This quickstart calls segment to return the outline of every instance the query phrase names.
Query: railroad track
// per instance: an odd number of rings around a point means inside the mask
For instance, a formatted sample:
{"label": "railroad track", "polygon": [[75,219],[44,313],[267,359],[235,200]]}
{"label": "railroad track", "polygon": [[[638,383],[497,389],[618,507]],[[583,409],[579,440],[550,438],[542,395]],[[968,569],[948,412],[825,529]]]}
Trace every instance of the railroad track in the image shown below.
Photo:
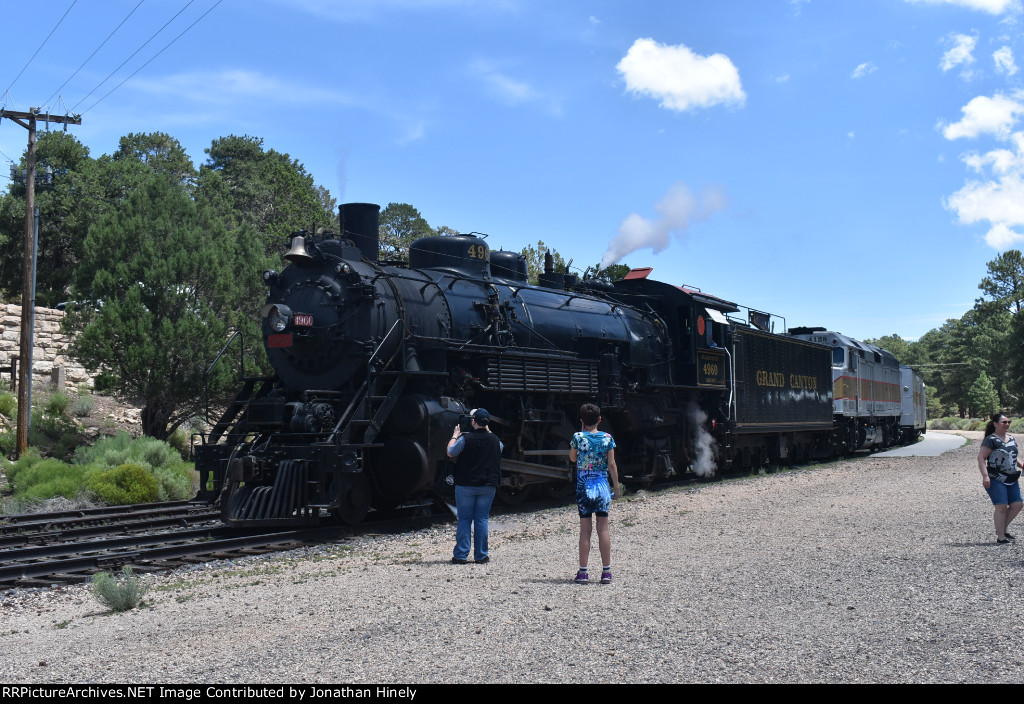
{"label": "railroad track", "polygon": [[59,512],[16,515],[0,518],[0,552],[15,548],[105,536],[167,529],[205,523],[212,525],[220,523],[219,512],[204,503],[181,501],[152,504],[108,507]]}
{"label": "railroad track", "polygon": [[18,587],[45,587],[60,583],[85,582],[99,571],[116,571],[127,565],[137,572],[159,572],[208,561],[263,554],[323,543],[367,532],[400,532],[437,520],[439,516],[392,517],[366,522],[357,527],[334,525],[303,529],[257,529],[241,530],[222,525],[219,512],[205,505],[186,501],[44,514],[10,516],[0,519],[0,590]]}

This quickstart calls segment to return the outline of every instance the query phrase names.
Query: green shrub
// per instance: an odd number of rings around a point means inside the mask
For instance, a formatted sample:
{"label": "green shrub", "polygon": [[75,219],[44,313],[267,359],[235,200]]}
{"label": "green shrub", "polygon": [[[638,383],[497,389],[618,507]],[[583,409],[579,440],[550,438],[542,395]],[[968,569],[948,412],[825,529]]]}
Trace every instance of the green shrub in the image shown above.
{"label": "green shrub", "polygon": [[94,388],[95,392],[101,395],[110,395],[116,389],[118,381],[118,376],[105,370],[94,378]]}
{"label": "green shrub", "polygon": [[75,452],[74,461],[80,464],[94,463],[115,466],[127,463],[139,464],[144,467],[154,469],[161,467],[172,468],[183,464],[181,458],[168,443],[151,437],[145,436],[133,439],[124,431],[114,436],[101,438],[93,446],[81,447]]}
{"label": "green shrub", "polygon": [[152,467],[161,467],[167,464],[174,450],[171,446],[164,442],[152,442],[139,445],[144,460]]}
{"label": "green shrub", "polygon": [[[16,499],[27,501],[45,500],[60,496],[69,498],[73,498],[82,493],[86,467],[73,466],[54,458],[40,459],[36,456],[24,458],[8,468],[8,477]],[[24,464],[21,460],[30,460]]]}
{"label": "green shrub", "polygon": [[77,417],[86,417],[90,416],[95,406],[95,398],[91,395],[84,395],[75,399],[71,406],[71,413]]}
{"label": "green shrub", "polygon": [[148,586],[142,583],[141,579],[134,574],[130,566],[125,566],[120,575],[116,576],[108,572],[100,572],[92,577],[92,592],[99,602],[116,613],[127,611],[140,606],[148,590]]}
{"label": "green shrub", "polygon": [[124,464],[114,469],[98,469],[89,473],[86,480],[86,488],[95,494],[108,505],[150,503],[159,499],[160,484],[150,471],[137,464]]}
{"label": "green shrub", "polygon": [[173,467],[158,467],[153,469],[153,474],[159,482],[163,495],[161,500],[183,500],[192,498],[194,494],[192,486],[194,472],[189,465],[180,464]]}
{"label": "green shrub", "polygon": [[45,413],[36,408],[32,410],[29,438],[29,445],[40,448],[45,454],[68,458],[78,445],[78,433],[76,425],[63,415],[56,416]]}
{"label": "green shrub", "polygon": [[168,444],[178,452],[182,459],[186,459],[190,456],[191,450],[191,438],[189,432],[183,427],[177,427],[167,440]]}
{"label": "green shrub", "polygon": [[75,463],[82,464],[100,463],[104,464],[112,464],[107,459],[108,452],[111,459],[120,458],[111,465],[116,466],[122,464],[127,460],[129,448],[132,442],[131,436],[126,431],[121,431],[117,435],[100,438],[97,442],[90,446],[83,446],[77,449],[74,456]]}
{"label": "green shrub", "polygon": [[20,457],[17,461],[6,467],[5,471],[9,482],[13,484],[17,475],[42,460],[41,454],[37,448],[29,447]]}
{"label": "green shrub", "polygon": [[9,431],[0,431],[0,456],[10,456],[13,452],[16,446],[17,440],[16,433]]}
{"label": "green shrub", "polygon": [[17,398],[8,392],[0,392],[0,414],[10,419],[15,417],[17,410]]}
{"label": "green shrub", "polygon": [[70,397],[62,391],[55,391],[44,401],[44,408],[47,413],[52,416],[63,416],[67,410],[70,404]]}
{"label": "green shrub", "polygon": [[39,501],[59,497],[74,498],[83,493],[81,472],[54,477],[34,484],[18,494],[18,497],[27,501]]}

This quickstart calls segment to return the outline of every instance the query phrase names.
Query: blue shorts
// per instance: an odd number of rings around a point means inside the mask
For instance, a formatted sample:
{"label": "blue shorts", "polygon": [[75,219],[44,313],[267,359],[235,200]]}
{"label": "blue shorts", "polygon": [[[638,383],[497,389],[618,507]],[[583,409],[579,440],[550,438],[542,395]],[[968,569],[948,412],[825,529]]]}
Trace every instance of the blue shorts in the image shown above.
{"label": "blue shorts", "polygon": [[996,506],[1022,502],[1022,495],[1019,483],[1017,482],[1008,485],[994,479],[990,479],[990,487],[986,489],[994,505]]}
{"label": "blue shorts", "polygon": [[611,501],[611,492],[607,474],[603,472],[579,472],[577,477],[576,496],[580,518],[588,518],[593,514],[603,517],[607,517]]}

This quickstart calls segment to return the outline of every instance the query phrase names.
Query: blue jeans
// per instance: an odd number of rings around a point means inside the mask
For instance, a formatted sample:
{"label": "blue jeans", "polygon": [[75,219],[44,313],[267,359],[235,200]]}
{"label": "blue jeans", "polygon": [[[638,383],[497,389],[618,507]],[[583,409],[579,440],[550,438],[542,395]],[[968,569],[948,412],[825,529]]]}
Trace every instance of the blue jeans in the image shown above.
{"label": "blue jeans", "polygon": [[488,557],[488,523],[489,513],[496,491],[494,486],[461,486],[455,485],[455,495],[458,521],[455,546],[453,557],[462,560],[468,559],[470,544],[471,527],[474,540],[474,559],[478,561]]}

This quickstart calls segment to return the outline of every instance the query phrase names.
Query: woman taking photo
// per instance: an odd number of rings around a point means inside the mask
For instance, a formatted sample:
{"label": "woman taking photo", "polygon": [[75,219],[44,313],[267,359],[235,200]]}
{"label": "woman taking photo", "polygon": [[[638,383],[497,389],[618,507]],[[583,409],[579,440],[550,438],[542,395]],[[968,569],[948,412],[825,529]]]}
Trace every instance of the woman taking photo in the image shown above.
{"label": "woman taking photo", "polygon": [[994,506],[994,524],[998,544],[1005,544],[1016,538],[1005,531],[1024,506],[1018,480],[1021,474],[1018,468],[1018,448],[1013,436],[1008,433],[1010,421],[1005,415],[998,413],[992,416],[985,429],[986,436],[982,443],[977,459],[984,486],[990,497]]}

